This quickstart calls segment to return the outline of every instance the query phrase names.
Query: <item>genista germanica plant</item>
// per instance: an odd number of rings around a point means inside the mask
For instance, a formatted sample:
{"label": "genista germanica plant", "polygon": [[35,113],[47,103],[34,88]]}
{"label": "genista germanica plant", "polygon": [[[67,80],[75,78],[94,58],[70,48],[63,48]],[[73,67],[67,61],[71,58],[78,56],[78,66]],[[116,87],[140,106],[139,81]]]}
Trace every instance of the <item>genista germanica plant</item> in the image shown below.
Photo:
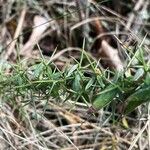
{"label": "genista germanica plant", "polygon": [[[87,104],[91,102],[93,109],[98,110],[108,105],[113,101],[117,101],[121,100],[125,106],[125,114],[127,114],[134,110],[138,106],[150,100],[150,70],[148,65],[146,65],[146,68],[142,67],[136,71],[136,74],[128,76],[127,77],[126,72],[119,73],[111,72],[107,70],[102,70],[97,68],[96,62],[92,62],[90,56],[84,51],[82,61],[86,60],[90,63],[86,66],[82,67],[80,62],[76,62],[76,64],[68,68],[61,72],[52,62],[49,62],[43,58],[40,63],[32,65],[28,67],[23,67],[21,62],[17,65],[12,66],[12,73],[6,76],[3,70],[1,70],[1,79],[0,84],[1,90],[1,94],[4,98],[9,97],[10,100],[11,97],[18,96],[24,97],[30,91],[36,94],[40,92],[43,96],[45,95],[54,99],[62,98],[60,97],[65,94],[65,102],[69,99],[76,101],[81,101]],[[28,103],[29,103],[33,100],[29,100]],[[111,74],[111,78],[109,74]]]}

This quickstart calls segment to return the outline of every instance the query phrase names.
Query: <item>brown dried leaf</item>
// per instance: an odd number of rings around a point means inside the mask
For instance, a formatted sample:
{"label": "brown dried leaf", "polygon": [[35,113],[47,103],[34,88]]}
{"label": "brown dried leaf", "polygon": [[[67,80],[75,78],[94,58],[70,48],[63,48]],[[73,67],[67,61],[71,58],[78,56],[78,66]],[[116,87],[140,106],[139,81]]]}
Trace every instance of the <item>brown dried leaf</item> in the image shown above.
{"label": "brown dried leaf", "polygon": [[101,52],[100,52],[102,56],[104,56],[108,61],[109,59],[109,62],[110,66],[114,68],[118,71],[122,71],[123,69],[123,64],[119,57],[118,52],[117,50],[112,47],[104,40],[102,40],[101,47]]}
{"label": "brown dried leaf", "polygon": [[46,22],[49,21],[45,18],[40,16],[35,16],[34,19],[34,25],[32,33],[28,41],[23,47],[20,53],[20,54],[25,55],[30,55],[31,52],[36,43],[38,43],[38,42],[40,39],[42,35],[48,27],[49,25],[50,24]]}

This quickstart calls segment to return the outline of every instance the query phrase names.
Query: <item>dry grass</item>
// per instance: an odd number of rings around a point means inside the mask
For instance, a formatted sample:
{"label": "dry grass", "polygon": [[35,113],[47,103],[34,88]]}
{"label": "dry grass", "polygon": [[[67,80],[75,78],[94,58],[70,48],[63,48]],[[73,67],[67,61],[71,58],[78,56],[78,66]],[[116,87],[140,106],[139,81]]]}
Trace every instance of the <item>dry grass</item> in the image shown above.
{"label": "dry grass", "polygon": [[[142,86],[144,81],[149,85],[149,77],[146,81],[146,75],[149,75],[150,58],[149,51],[150,40],[149,29],[150,27],[148,9],[150,5],[149,0],[127,1],[119,1],[117,7],[114,1],[99,2],[95,1],[73,0],[49,0],[32,1],[28,0],[22,1],[1,0],[0,3],[0,50],[1,54],[0,67],[0,137],[0,149],[43,150],[55,149],[68,150],[73,150],[77,149],[84,150],[110,149],[117,150],[135,149],[144,150],[150,149],[150,113],[150,106],[148,102],[143,104],[134,111],[128,115],[124,116],[123,111],[125,103],[120,99],[109,106],[102,108],[93,115],[89,108],[95,95],[108,83],[112,84],[112,80],[116,77],[112,70],[123,71],[128,80],[131,77],[135,77],[137,82],[133,86],[135,91]],[[68,81],[72,86],[72,81],[79,79],[73,75],[74,71],[83,74],[86,85],[93,76],[98,76],[103,73],[101,86],[100,90],[98,86],[97,80],[90,84],[88,92],[83,97],[88,97],[88,101],[77,96],[81,89],[73,82],[73,88],[67,88],[70,86],[64,82]],[[61,95],[63,88],[72,95],[65,101],[67,94]],[[44,64],[51,67],[52,73],[48,69],[43,71],[40,67]],[[45,75],[50,74],[54,82],[44,81],[46,77]],[[79,69],[71,70],[77,64],[79,65]],[[53,87],[59,92],[54,92]],[[66,76],[62,81],[62,75]],[[85,48],[86,53],[82,52]],[[142,48],[142,54],[140,54]]]}

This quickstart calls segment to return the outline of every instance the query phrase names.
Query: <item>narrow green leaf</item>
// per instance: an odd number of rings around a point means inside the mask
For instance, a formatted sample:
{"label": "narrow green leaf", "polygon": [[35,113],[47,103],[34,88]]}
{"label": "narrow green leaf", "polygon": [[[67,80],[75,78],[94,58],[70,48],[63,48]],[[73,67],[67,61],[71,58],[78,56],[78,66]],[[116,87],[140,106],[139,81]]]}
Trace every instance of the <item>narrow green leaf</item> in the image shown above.
{"label": "narrow green leaf", "polygon": [[77,92],[81,92],[82,88],[81,83],[80,84],[81,80],[80,75],[78,74],[76,74],[75,77],[73,84],[73,90]]}
{"label": "narrow green leaf", "polygon": [[67,76],[66,74],[66,78],[67,77],[71,76],[74,71],[78,68],[78,64],[74,65],[69,69]]}
{"label": "narrow green leaf", "polygon": [[33,74],[34,78],[38,78],[41,74],[43,72],[44,64],[42,63],[38,64],[37,64],[33,66],[34,72],[34,76]]}
{"label": "narrow green leaf", "polygon": [[87,90],[91,87],[94,82],[95,79],[93,78],[91,78],[87,84],[85,88],[85,90]]}
{"label": "narrow green leaf", "polygon": [[136,81],[144,75],[144,70],[145,69],[141,68],[140,69],[139,68],[134,76],[134,81]]}
{"label": "narrow green leaf", "polygon": [[127,114],[133,111],[135,108],[144,103],[150,101],[150,86],[147,87],[142,89],[140,89],[133,94],[127,98],[127,105],[125,110],[125,114]]}
{"label": "narrow green leaf", "polygon": [[150,85],[150,73],[149,71],[146,75],[144,82],[146,85]]}
{"label": "narrow green leaf", "polygon": [[117,95],[120,91],[119,90],[117,87],[118,86],[109,85],[111,86],[108,86],[105,90],[101,92],[99,96],[94,100],[93,106],[94,108],[99,110],[100,109],[104,107],[112,101]]}

